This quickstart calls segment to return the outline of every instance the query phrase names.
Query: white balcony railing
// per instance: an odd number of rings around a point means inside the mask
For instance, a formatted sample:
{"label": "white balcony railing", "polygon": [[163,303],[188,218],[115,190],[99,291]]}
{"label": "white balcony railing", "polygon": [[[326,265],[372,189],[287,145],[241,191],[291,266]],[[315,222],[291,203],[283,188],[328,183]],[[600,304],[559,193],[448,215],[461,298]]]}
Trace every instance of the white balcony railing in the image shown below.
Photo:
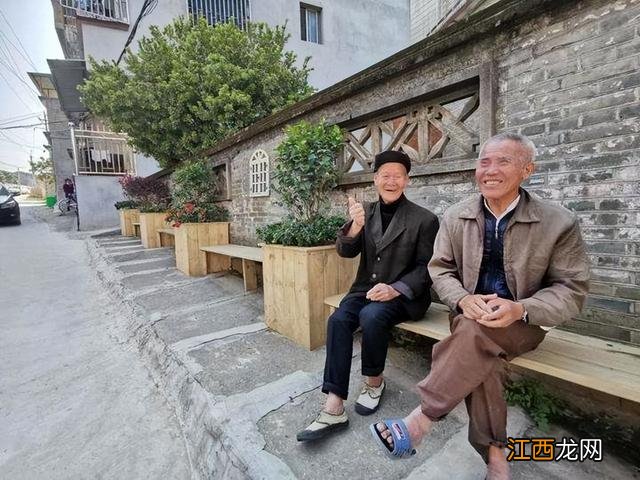
{"label": "white balcony railing", "polygon": [[72,139],[74,146],[74,158],[76,166],[76,174],[120,175],[128,173],[135,174],[135,166],[134,153],[125,136],[118,133],[106,131],[77,129],[72,128]]}
{"label": "white balcony railing", "polygon": [[187,0],[189,14],[194,17],[203,16],[210,25],[227,22],[232,18],[238,27],[244,29],[247,23],[251,18],[250,0]]}
{"label": "white balcony railing", "polygon": [[71,10],[75,11],[77,15],[89,17],[103,20],[127,23],[129,22],[128,9],[128,0],[59,0],[60,4],[65,8],[65,11]]}

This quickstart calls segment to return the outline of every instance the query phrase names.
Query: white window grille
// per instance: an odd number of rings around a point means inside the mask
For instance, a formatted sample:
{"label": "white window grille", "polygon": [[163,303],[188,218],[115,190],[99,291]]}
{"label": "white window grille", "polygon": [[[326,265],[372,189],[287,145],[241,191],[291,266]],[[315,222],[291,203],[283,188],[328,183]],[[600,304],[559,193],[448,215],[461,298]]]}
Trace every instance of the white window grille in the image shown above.
{"label": "white window grille", "polygon": [[[67,10],[73,10],[79,15],[103,20],[120,22],[124,23],[128,23],[129,18],[128,13],[128,4],[127,0],[59,0],[59,3]],[[64,14],[69,14],[66,10]]]}
{"label": "white window grille", "polygon": [[71,133],[73,145],[73,156],[76,166],[76,174],[81,175],[85,174],[112,175],[135,174],[136,168],[133,149],[128,143],[126,135],[106,130],[105,125],[97,121],[93,123],[82,123],[79,128],[71,128]]}
{"label": "white window grille", "polygon": [[321,44],[321,8],[301,3],[300,8],[301,40]]}
{"label": "white window grille", "polygon": [[253,197],[269,196],[270,192],[269,183],[269,157],[265,151],[260,149],[255,151],[250,160],[250,196]]}
{"label": "white window grille", "polygon": [[205,18],[210,25],[226,22],[232,19],[239,28],[244,29],[246,25],[251,19],[251,9],[250,0],[188,0],[188,10],[190,15],[194,18],[201,16]]}

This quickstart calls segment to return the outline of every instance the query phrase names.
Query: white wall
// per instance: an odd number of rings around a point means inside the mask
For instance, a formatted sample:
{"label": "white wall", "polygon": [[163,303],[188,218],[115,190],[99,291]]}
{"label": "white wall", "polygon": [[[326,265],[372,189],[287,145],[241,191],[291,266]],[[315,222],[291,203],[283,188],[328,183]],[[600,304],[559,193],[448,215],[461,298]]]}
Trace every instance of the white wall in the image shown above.
{"label": "white wall", "polygon": [[[82,22],[82,33],[85,58],[93,57],[97,60],[108,59],[117,59],[120,54],[129,35],[129,31],[109,27],[107,21],[96,24]],[[162,26],[170,24],[176,17],[187,14],[187,0],[159,0],[158,4],[151,14],[143,18],[138,27],[135,38],[131,44],[132,50],[136,51],[138,40],[149,33],[149,26],[154,25]],[[129,0],[129,30],[132,27],[141,10],[143,0]]]}
{"label": "white wall", "polygon": [[76,194],[78,202],[78,210],[80,226],[80,230],[84,231],[116,227],[119,225],[119,218],[118,213],[114,206],[115,202],[124,200],[124,197],[121,186],[118,182],[119,176],[90,175],[80,175],[75,177],[76,190]]}
{"label": "white wall", "polygon": [[322,8],[321,29],[322,45],[301,40],[300,23],[300,2],[296,0],[282,0],[260,1],[256,0],[251,3],[252,21],[262,21],[272,26],[284,24],[287,20],[287,31],[292,35],[285,48],[296,52],[300,64],[306,55],[312,57],[310,64],[315,69],[310,75],[310,84],[319,89],[323,89],[377,62],[410,45],[410,0],[351,0],[347,1],[323,0],[310,0],[303,3]]}
{"label": "white wall", "polygon": [[[410,45],[410,0],[352,0],[339,2],[334,0],[311,0],[304,3],[322,8],[322,45],[301,40],[300,23],[300,2],[296,0],[252,0],[251,5],[252,20],[265,22],[272,26],[286,24],[291,37],[285,48],[298,54],[299,65],[307,55],[313,57],[310,63],[315,69],[310,75],[310,84],[319,89],[323,89],[369,66]],[[105,23],[93,24],[83,22],[82,29],[85,58],[92,57],[98,60],[118,58],[130,32],[107,27]],[[137,40],[148,34],[150,25],[166,25],[176,17],[187,13],[187,0],[161,0],[152,14],[142,20],[132,46],[133,51],[137,50]],[[130,0],[129,10],[130,24],[134,22],[140,10],[143,0]]]}

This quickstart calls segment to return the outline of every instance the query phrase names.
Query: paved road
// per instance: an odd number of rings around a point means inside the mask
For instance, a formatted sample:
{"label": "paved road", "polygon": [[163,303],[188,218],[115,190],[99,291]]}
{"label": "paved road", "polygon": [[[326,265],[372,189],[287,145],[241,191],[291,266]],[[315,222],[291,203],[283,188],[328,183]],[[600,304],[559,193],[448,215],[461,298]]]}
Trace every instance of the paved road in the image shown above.
{"label": "paved road", "polygon": [[176,418],[153,382],[135,351],[116,340],[115,334],[120,314],[100,287],[89,265],[84,243],[52,230],[34,214],[36,206],[22,208],[23,226],[0,226],[0,381],[0,479],[129,479],[154,478],[191,479],[188,457]]}

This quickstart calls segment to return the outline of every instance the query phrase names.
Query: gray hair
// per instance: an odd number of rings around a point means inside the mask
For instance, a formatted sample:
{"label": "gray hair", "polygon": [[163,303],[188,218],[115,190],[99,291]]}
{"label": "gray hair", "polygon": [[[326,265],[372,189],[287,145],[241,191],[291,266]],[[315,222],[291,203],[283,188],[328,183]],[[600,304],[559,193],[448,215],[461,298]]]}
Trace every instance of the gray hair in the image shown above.
{"label": "gray hair", "polygon": [[485,142],[483,144],[480,150],[481,154],[487,145],[493,143],[507,141],[512,141],[521,145],[527,152],[527,158],[525,158],[525,163],[534,162],[537,152],[535,145],[529,138],[524,135],[506,132],[494,135]]}

